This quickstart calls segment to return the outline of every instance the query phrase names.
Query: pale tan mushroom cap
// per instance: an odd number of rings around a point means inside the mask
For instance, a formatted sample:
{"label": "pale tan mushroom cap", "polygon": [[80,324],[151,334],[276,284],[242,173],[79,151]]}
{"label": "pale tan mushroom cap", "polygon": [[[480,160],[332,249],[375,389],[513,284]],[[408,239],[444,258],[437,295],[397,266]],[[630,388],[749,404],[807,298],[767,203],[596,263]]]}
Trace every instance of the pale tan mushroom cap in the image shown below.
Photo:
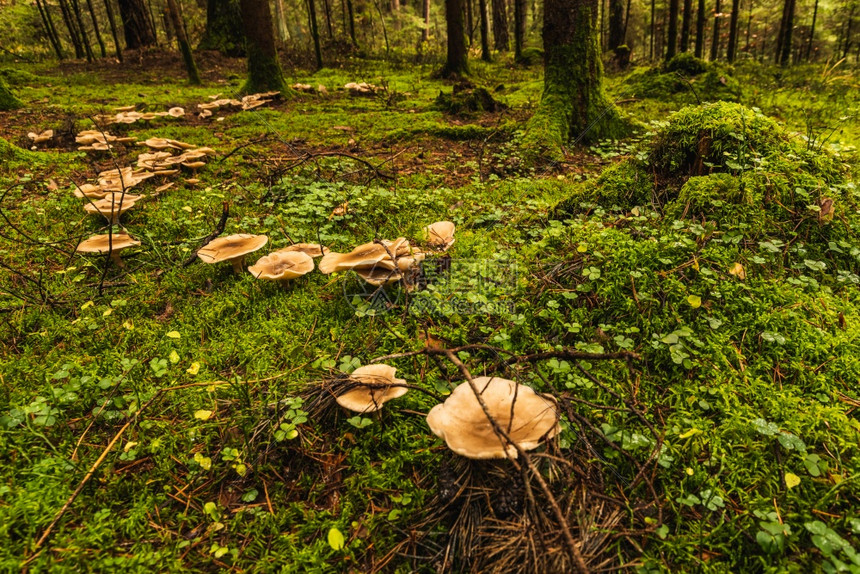
{"label": "pale tan mushroom cap", "polygon": [[388,252],[383,244],[369,243],[357,247],[347,254],[331,252],[325,255],[321,260],[319,264],[319,271],[324,274],[329,274],[358,267],[370,267],[389,257]]}
{"label": "pale tan mushroom cap", "polygon": [[268,242],[268,237],[264,235],[240,234],[235,234],[229,236],[217,238],[212,241],[197,252],[198,257],[206,263],[216,263],[238,258],[262,248]]}
{"label": "pale tan mushroom cap", "polygon": [[318,244],[298,243],[276,251],[275,253],[301,252],[306,254],[313,258],[320,257],[328,254],[331,251],[327,248]]}
{"label": "pale tan mushroom cap", "polygon": [[455,240],[454,236],[455,224],[449,221],[440,221],[428,225],[425,229],[429,244],[434,247],[446,250],[454,244]]}
{"label": "pale tan mushroom cap", "polygon": [[130,235],[122,233],[113,234],[112,239],[109,234],[97,235],[93,236],[77,245],[76,251],[80,253],[105,253],[109,251],[117,251],[140,245],[140,241],[133,239]]}
{"label": "pale tan mushroom cap", "polygon": [[138,195],[126,194],[121,203],[119,200],[121,194],[117,193],[113,193],[113,197],[107,194],[104,198],[94,202],[85,204],[84,208],[87,213],[93,214],[98,213],[106,216],[115,213],[121,214],[135,206],[137,201],[145,197],[144,195]]}
{"label": "pale tan mushroom cap", "polygon": [[[559,432],[557,405],[554,401],[537,394],[533,389],[506,379],[495,377],[478,377],[473,379],[490,413],[502,429],[524,450],[532,450],[538,446],[542,437],[550,438]],[[434,434],[445,440],[451,450],[467,458],[478,459],[517,458],[517,452],[513,445],[505,445],[502,440],[495,432],[468,382],[464,382],[455,388],[445,402],[433,407],[427,416],[427,422]],[[513,417],[510,416],[513,402]]]}
{"label": "pale tan mushroom cap", "polygon": [[375,266],[367,268],[354,268],[353,270],[364,280],[368,283],[375,286],[379,286],[391,284],[401,280],[403,276],[399,271],[380,266]]}
{"label": "pale tan mushroom cap", "polygon": [[249,267],[248,269],[257,279],[277,280],[281,281],[293,279],[304,275],[310,272],[314,269],[313,259],[308,255],[301,252],[295,251],[286,253],[280,252],[275,252],[259,259],[255,265]]}
{"label": "pale tan mushroom cap", "polygon": [[353,381],[362,384],[337,397],[336,402],[344,408],[361,413],[375,412],[381,409],[384,403],[389,400],[403,396],[409,390],[404,386],[390,386],[379,388],[372,388],[364,385],[378,384],[389,385],[406,385],[406,380],[395,378],[396,368],[382,364],[373,364],[360,367],[354,370],[350,376]]}

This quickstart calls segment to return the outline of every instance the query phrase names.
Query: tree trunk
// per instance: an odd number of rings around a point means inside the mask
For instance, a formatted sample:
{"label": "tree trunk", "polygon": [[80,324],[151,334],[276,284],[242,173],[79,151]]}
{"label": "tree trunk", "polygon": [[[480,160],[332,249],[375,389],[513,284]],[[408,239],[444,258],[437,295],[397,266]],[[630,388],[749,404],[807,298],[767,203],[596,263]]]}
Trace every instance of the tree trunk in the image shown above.
{"label": "tree trunk", "polygon": [[329,0],[323,0],[324,10],[324,14],[326,19],[327,31],[329,40],[333,40],[333,34],[331,14]]}
{"label": "tree trunk", "polygon": [[283,0],[275,0],[274,4],[275,8],[274,24],[276,31],[276,39],[282,47],[289,37],[286,14],[285,12]]}
{"label": "tree trunk", "polygon": [[678,21],[678,16],[680,5],[680,0],[670,0],[669,7],[669,16],[667,38],[667,49],[665,59],[669,60],[675,56],[677,52],[678,30],[677,31]]}
{"label": "tree trunk", "polygon": [[623,0],[609,0],[609,15],[608,44],[607,46],[610,51],[614,50],[624,43],[623,31],[624,21],[624,9]]}
{"label": "tree trunk", "polygon": [[423,22],[424,26],[422,30],[422,42],[429,42],[430,36],[430,25],[431,7],[430,0],[422,0],[422,6]]}
{"label": "tree trunk", "polygon": [[[354,47],[357,48],[359,47],[356,36],[355,29],[355,21],[353,4],[352,0],[346,0],[349,18],[349,27],[350,37]],[[429,0],[425,0],[427,7],[427,19],[429,24]]]}
{"label": "tree trunk", "polygon": [[703,58],[705,37],[705,22],[706,18],[705,7],[705,0],[698,0],[696,23],[695,53],[695,57],[699,58]]}
{"label": "tree trunk", "polygon": [[748,0],[748,19],[746,31],[746,37],[744,51],[745,52],[749,53],[751,45],[750,43],[751,37],[751,31],[753,8],[753,0]]}
{"label": "tree trunk", "polygon": [[732,10],[730,20],[730,27],[727,51],[727,60],[730,64],[735,61],[738,39],[739,18],[740,8],[740,0],[732,0]]}
{"label": "tree trunk", "polygon": [[846,27],[842,58],[847,58],[851,47],[852,41],[852,31],[855,8],[855,5],[852,5],[848,18],[846,22]]}
{"label": "tree trunk", "polygon": [[207,10],[206,24],[203,35],[197,47],[198,50],[216,50],[226,55],[237,57],[245,55],[244,43],[245,39],[242,30],[242,16],[238,0],[207,0],[206,6]]}
{"label": "tree trunk", "polygon": [[71,4],[76,23],[80,32],[81,39],[83,47],[84,47],[87,61],[90,62],[94,60],[94,56],[90,45],[80,8],[80,6],[77,0],[71,0]]}
{"label": "tree trunk", "polygon": [[176,36],[189,79],[189,83],[193,85],[197,85],[201,84],[198,70],[189,44],[185,32],[184,24],[180,15],[176,0],[166,0],[166,9]]}
{"label": "tree trunk", "polygon": [[104,42],[100,33],[98,23],[93,5],[92,0],[86,0],[88,8],[91,18],[95,35],[100,49],[101,57],[106,59],[106,50]]}
{"label": "tree trunk", "polygon": [[3,78],[0,76],[0,111],[7,111],[17,109],[23,107],[23,103],[13,94],[6,84]]}
{"label": "tree trunk", "polygon": [[649,59],[653,62],[655,54],[655,49],[656,15],[656,0],[651,0],[651,9],[650,30],[650,34]]}
{"label": "tree trunk", "polygon": [[521,61],[525,44],[527,9],[526,0],[514,0],[514,37],[515,61]]}
{"label": "tree trunk", "polygon": [[781,39],[779,48],[778,64],[782,66],[788,65],[791,57],[793,29],[794,23],[795,0],[785,0],[783,16],[783,25],[781,28]]}
{"label": "tree trunk", "polygon": [[72,42],[75,54],[75,58],[79,59],[84,57],[85,53],[81,44],[79,36],[69,7],[66,0],[59,0],[59,4],[62,16]]}
{"label": "tree trunk", "polygon": [[[509,39],[507,13],[507,9],[505,0],[492,0],[493,22],[493,32],[495,49],[500,52],[507,52],[509,48]],[[425,0],[425,3],[429,1]]]}
{"label": "tree trunk", "polygon": [[112,35],[115,45],[115,53],[119,62],[123,62],[122,50],[117,27],[113,10],[110,0],[104,0],[106,10]]}
{"label": "tree trunk", "polygon": [[446,62],[440,74],[443,77],[451,78],[468,74],[468,64],[464,25],[463,0],[445,0],[447,32],[447,55]]}
{"label": "tree trunk", "polygon": [[133,50],[153,45],[156,43],[155,32],[147,8],[142,0],[118,0],[118,4],[126,41],[126,47]]}
{"label": "tree trunk", "polygon": [[246,50],[248,58],[248,79],[243,87],[243,91],[249,93],[267,91],[285,91],[286,87],[279,61],[276,47],[272,17],[268,0],[240,0],[240,5],[243,28],[246,40]]}
{"label": "tree trunk", "polygon": [[489,63],[492,59],[490,45],[489,18],[487,6],[487,0],[479,0],[480,22],[480,29],[482,52],[481,59]]}
{"label": "tree trunk", "polygon": [[574,143],[624,135],[626,128],[616,109],[604,94],[603,73],[598,25],[598,0],[545,0],[543,26],[545,81],[541,103],[535,115],[529,123],[526,138],[527,149],[545,149],[556,158],[560,157],[563,147],[573,138]]}
{"label": "tree trunk", "polygon": [[810,59],[813,45],[816,26],[817,16],[819,4],[819,0],[815,0],[812,20],[809,37],[807,45],[806,54],[805,58],[808,62]]}
{"label": "tree trunk", "polygon": [[316,9],[316,0],[307,0],[308,2],[310,26],[314,47],[317,69],[323,69],[323,64],[317,18]]}
{"label": "tree trunk", "polygon": [[469,40],[469,46],[472,46],[474,42],[474,24],[473,19],[472,0],[463,0],[464,7],[466,20],[466,27]]}
{"label": "tree trunk", "polygon": [[48,37],[60,62],[64,59],[64,55],[62,49],[60,40],[49,13],[47,3],[43,7],[41,0],[36,0],[36,5],[39,12]]}
{"label": "tree trunk", "polygon": [[720,24],[721,18],[720,14],[721,4],[721,0],[716,0],[715,5],[715,14],[714,19],[713,32],[710,55],[710,61],[716,61],[719,55],[720,37]]}
{"label": "tree trunk", "polygon": [[680,46],[680,52],[688,52],[690,45],[690,31],[692,20],[692,0],[684,0]]}

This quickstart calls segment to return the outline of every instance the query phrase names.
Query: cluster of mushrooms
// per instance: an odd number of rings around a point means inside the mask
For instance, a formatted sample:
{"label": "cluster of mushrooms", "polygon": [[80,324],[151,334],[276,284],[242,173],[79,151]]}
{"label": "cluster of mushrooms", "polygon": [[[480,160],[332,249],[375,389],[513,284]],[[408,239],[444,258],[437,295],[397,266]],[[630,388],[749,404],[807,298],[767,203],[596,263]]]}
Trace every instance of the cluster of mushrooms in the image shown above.
{"label": "cluster of mushrooms", "polygon": [[[472,379],[487,409],[486,413],[468,381],[458,384],[444,402],[434,406],[427,414],[426,420],[432,432],[445,441],[448,448],[457,454],[472,459],[490,459],[517,458],[518,452],[514,444],[509,444],[497,433],[487,414],[504,430],[513,442],[525,452],[539,447],[542,440],[552,438],[560,432],[558,408],[555,399],[538,393],[529,387],[500,377],[477,377]],[[387,401],[401,397],[409,391],[406,380],[395,378],[396,368],[383,364],[372,364],[355,369],[348,378],[357,384],[334,400],[345,409],[363,414],[379,411]]]}
{"label": "cluster of mushrooms", "polygon": [[114,108],[117,113],[112,115],[99,115],[95,116],[96,120],[103,123],[112,124],[118,123],[125,124],[131,124],[140,120],[147,121],[162,117],[179,118],[185,116],[185,110],[180,107],[174,107],[165,112],[141,112],[135,111],[136,105],[131,105]]}
{"label": "cluster of mushrooms", "polygon": [[239,100],[230,98],[221,98],[219,94],[208,96],[208,98],[214,101],[198,104],[197,107],[202,111],[197,115],[201,118],[206,118],[212,116],[213,112],[222,107],[236,107],[242,110],[250,110],[271,102],[274,97],[280,95],[280,92],[275,91],[246,95]]}
{"label": "cluster of mushrooms", "polygon": [[382,89],[375,85],[364,82],[357,83],[355,82],[350,82],[344,85],[344,89],[348,91],[352,95],[373,95]]}
{"label": "cluster of mushrooms", "polygon": [[[368,283],[375,286],[381,286],[399,281],[425,258],[425,253],[402,237],[393,241],[383,240],[358,246],[349,253],[336,253],[321,245],[301,243],[288,246],[262,257],[247,269],[257,278],[285,283],[314,271],[314,258],[321,257],[318,268],[324,275],[347,270],[353,270]],[[266,235],[235,234],[213,240],[197,251],[198,258],[207,263],[229,262],[237,274],[243,271],[246,256],[262,248],[269,241]],[[427,242],[433,249],[446,250],[454,243],[454,223],[442,220],[425,227]]]}

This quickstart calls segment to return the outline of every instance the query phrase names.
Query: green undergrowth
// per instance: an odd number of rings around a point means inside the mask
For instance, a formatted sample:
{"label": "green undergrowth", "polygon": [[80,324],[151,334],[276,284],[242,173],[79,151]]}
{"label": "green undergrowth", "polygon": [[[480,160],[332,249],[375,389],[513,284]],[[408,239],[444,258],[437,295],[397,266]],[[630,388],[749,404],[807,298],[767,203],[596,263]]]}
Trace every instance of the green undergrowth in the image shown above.
{"label": "green undergrowth", "polygon": [[[300,95],[273,108],[225,115],[224,122],[167,121],[116,128],[115,133],[176,138],[217,150],[193,185],[182,181],[156,196],[153,179],[138,188],[149,197],[123,216],[123,226],[143,245],[124,256],[127,268],[104,267],[104,258],[71,253],[78,239],[105,232],[103,222],[84,214],[69,181],[93,180],[98,169],[131,162],[142,147],[117,145],[114,158],[2,145],[3,212],[16,228],[3,227],[0,246],[0,571],[14,571],[107,445],[127,421],[131,423],[30,564],[31,571],[370,571],[413,532],[439,489],[446,448],[427,428],[423,416],[436,401],[413,390],[374,415],[337,412],[310,418],[301,393],[383,355],[420,349],[431,340],[450,347],[481,342],[518,355],[565,347],[590,352],[635,351],[632,377],[623,363],[554,361],[503,372],[544,392],[575,394],[577,412],[625,454],[600,442],[587,445],[567,419],[557,448],[591,453],[580,463],[602,477],[606,495],[630,502],[605,554],[613,565],[637,572],[856,572],[860,543],[860,423],[856,382],[860,379],[860,203],[854,154],[805,140],[763,111],[725,102],[685,108],[633,139],[597,143],[554,173],[523,168],[512,119],[480,116],[464,124],[430,108],[442,84],[396,69],[388,77],[388,91],[411,92],[393,106],[383,99]],[[338,252],[380,238],[406,237],[420,244],[424,225],[443,219],[456,223],[456,242],[448,253],[427,255],[424,286],[412,291],[393,285],[380,306],[351,271],[327,277],[315,271],[285,287],[232,273],[228,265],[182,264],[216,225],[226,202],[231,210],[223,233],[266,233],[261,255],[295,242],[321,242]],[[137,89],[161,105],[194,103],[219,90],[167,84],[162,90],[136,83],[99,86],[98,98],[55,77],[58,92],[24,96],[34,106],[94,110],[126,102]],[[461,379],[454,368],[419,356],[388,360],[408,382],[441,394]],[[613,401],[612,391],[641,412],[663,442],[648,471],[663,511],[660,523],[643,484],[630,485],[656,443],[648,428],[628,411],[597,408]],[[505,72],[503,96],[516,113],[526,109],[535,79],[520,70]],[[379,82],[379,69],[358,64],[354,70],[326,70],[300,78],[307,83]],[[317,149],[344,151],[399,174],[388,181],[348,156],[322,157],[285,169],[298,154]],[[389,572],[434,571],[435,566],[400,552],[385,567]],[[479,351],[459,354],[474,374],[483,374],[497,358]],[[465,143],[452,141],[444,130],[474,132]],[[26,134],[0,133],[11,142]]]}
{"label": "green undergrowth", "polygon": [[734,76],[734,71],[731,67],[718,62],[706,62],[696,58],[688,53],[681,53],[661,66],[635,70],[624,78],[624,89],[634,96],[664,100],[676,100],[689,103],[704,101],[738,101],[741,96],[740,82]]}

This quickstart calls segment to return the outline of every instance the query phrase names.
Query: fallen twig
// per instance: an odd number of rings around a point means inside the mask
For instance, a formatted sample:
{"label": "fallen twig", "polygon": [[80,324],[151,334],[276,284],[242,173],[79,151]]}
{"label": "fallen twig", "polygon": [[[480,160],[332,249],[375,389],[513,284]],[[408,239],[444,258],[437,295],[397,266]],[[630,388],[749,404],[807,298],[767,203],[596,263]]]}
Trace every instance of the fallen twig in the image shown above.
{"label": "fallen twig", "polygon": [[194,263],[198,258],[197,252],[223,233],[229,214],[230,202],[224,202],[223,205],[221,217],[213,232],[205,238],[203,240],[199,246],[189,258],[184,261],[182,267],[187,267]]}

